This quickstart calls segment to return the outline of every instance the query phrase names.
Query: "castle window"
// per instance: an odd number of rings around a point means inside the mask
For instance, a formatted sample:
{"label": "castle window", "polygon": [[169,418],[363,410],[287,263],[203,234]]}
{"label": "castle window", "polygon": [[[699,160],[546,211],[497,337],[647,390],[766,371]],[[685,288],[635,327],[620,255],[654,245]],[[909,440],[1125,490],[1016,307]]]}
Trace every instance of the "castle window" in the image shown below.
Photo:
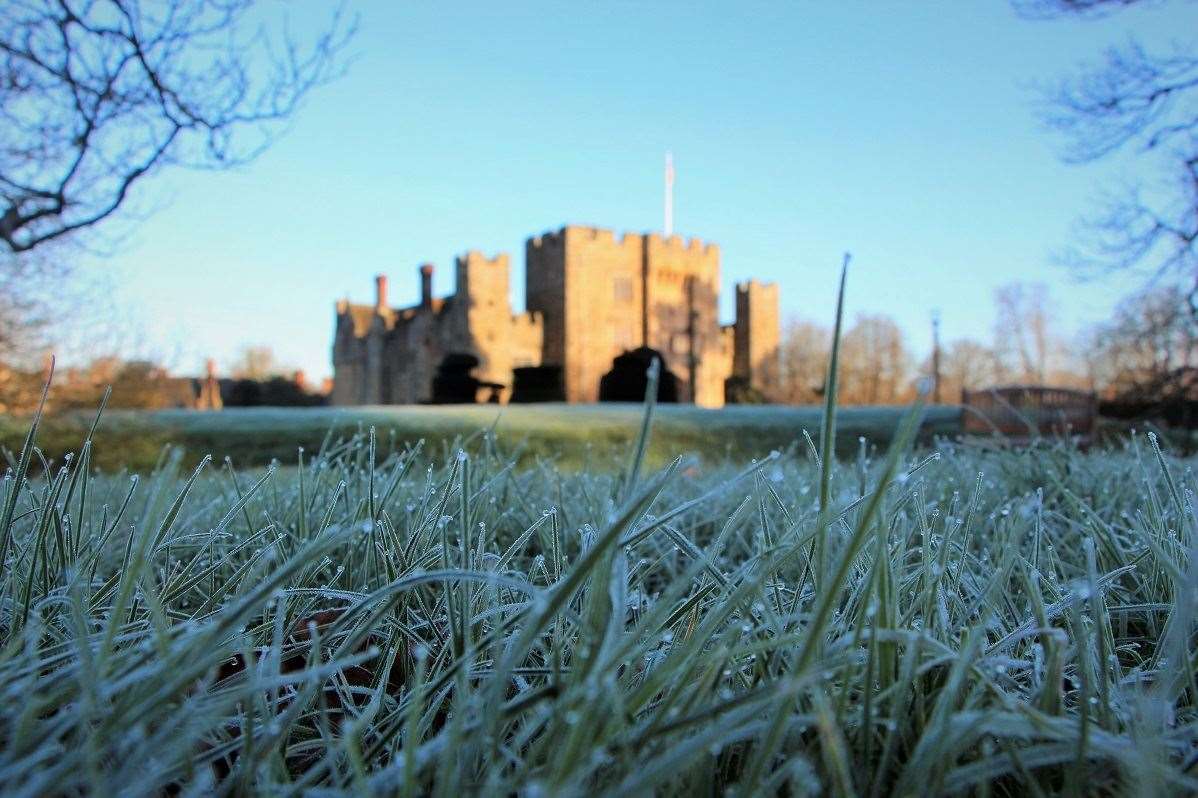
{"label": "castle window", "polygon": [[617,302],[631,302],[633,299],[633,287],[631,279],[626,277],[616,277],[614,280],[614,297]]}

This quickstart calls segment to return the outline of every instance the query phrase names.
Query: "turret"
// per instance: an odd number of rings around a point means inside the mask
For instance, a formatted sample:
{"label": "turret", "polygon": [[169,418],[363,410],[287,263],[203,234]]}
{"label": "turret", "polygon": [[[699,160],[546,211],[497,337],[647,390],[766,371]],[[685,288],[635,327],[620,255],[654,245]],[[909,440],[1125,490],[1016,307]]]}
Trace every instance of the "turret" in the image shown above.
{"label": "turret", "polygon": [[744,379],[753,387],[767,392],[775,387],[777,379],[780,333],[779,293],[777,284],[752,280],[736,285],[736,310],[733,369],[734,376]]}
{"label": "turret", "polygon": [[387,308],[387,294],[388,280],[386,276],[382,274],[375,275],[376,296],[375,309],[381,311]]}
{"label": "turret", "polygon": [[509,295],[509,256],[501,253],[493,258],[486,258],[482,253],[473,250],[456,258],[456,296],[467,301],[470,307],[476,308],[487,307],[500,307],[510,314]]}
{"label": "turret", "polygon": [[433,264],[429,263],[424,263],[419,269],[421,281],[421,308],[431,308],[433,303],[433,292],[432,285],[434,270]]}

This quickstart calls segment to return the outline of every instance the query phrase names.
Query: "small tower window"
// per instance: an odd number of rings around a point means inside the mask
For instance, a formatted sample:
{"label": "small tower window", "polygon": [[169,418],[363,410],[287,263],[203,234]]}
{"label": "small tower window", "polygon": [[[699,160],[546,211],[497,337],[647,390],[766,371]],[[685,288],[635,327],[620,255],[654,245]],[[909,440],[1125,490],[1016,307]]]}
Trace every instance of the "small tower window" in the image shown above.
{"label": "small tower window", "polygon": [[614,299],[618,302],[631,302],[633,299],[633,287],[631,279],[626,277],[616,277],[614,280]]}

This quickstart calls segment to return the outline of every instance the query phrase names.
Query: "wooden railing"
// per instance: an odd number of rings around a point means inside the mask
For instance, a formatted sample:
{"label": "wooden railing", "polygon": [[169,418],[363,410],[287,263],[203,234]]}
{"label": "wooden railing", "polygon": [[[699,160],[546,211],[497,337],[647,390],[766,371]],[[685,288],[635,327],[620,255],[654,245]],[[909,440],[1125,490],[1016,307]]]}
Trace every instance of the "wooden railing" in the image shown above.
{"label": "wooden railing", "polygon": [[1097,415],[1097,397],[1093,393],[1071,389],[1032,385],[1014,385],[962,392],[963,417],[962,428],[966,434],[1000,434],[1005,437],[1021,439],[1045,436],[1073,436],[1088,438],[1093,432]]}

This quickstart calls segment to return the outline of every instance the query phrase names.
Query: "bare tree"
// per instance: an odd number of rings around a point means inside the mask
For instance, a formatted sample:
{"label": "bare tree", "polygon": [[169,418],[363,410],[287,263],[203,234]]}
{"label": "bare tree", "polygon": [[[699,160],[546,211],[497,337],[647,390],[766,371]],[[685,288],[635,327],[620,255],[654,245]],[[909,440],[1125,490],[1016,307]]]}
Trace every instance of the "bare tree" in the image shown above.
{"label": "bare tree", "polygon": [[1059,346],[1050,331],[1051,303],[1047,287],[1041,283],[1026,284],[1017,282],[1004,285],[995,290],[994,299],[996,312],[993,353],[996,376],[999,380],[1043,384],[1047,379],[1053,349]]}
{"label": "bare tree", "polygon": [[281,374],[285,371],[279,364],[271,347],[264,345],[244,346],[231,370],[232,376],[238,379],[245,379],[263,381]]}
{"label": "bare tree", "polygon": [[46,293],[61,270],[61,261],[52,257],[42,257],[48,253],[40,251],[20,257],[7,258],[0,262],[0,361],[10,362],[26,360],[39,348],[55,308]]}
{"label": "bare tree", "polygon": [[70,266],[81,250],[76,241],[62,238],[22,253],[0,253],[0,360],[10,366],[25,369],[40,369],[46,356],[52,351],[61,358],[77,363],[100,357],[121,349],[136,349],[144,354],[144,341],[131,330],[133,313],[126,309],[121,312],[114,304],[118,299],[113,289],[118,276],[113,272],[93,270],[81,273]]}
{"label": "bare tree", "polygon": [[[992,386],[997,382],[994,369],[995,359],[993,350],[980,342],[972,339],[959,339],[952,342],[944,349],[941,359],[941,393],[943,401],[953,403],[959,401],[963,390],[975,390]],[[926,374],[931,371],[931,362],[925,362],[922,372]]]}
{"label": "bare tree", "polygon": [[1198,330],[1186,310],[1177,287],[1165,287],[1129,298],[1120,305],[1113,320],[1094,329],[1091,334],[1091,346],[1097,355],[1095,361],[1099,369],[1098,379],[1108,397],[1132,401],[1167,401],[1181,398],[1198,399]]}
{"label": "bare tree", "polygon": [[779,394],[774,400],[789,404],[816,404],[822,395],[830,346],[831,331],[821,325],[802,319],[790,319],[785,326],[779,350],[780,377],[778,386]]}
{"label": "bare tree", "polygon": [[861,314],[857,317],[852,327],[845,334],[840,349],[840,378],[838,392],[842,403],[863,405],[892,404],[906,400],[909,386],[910,358],[905,347],[902,331],[890,316]]}
{"label": "bare tree", "polygon": [[[1165,186],[1133,186],[1107,198],[1096,214],[1085,220],[1086,242],[1071,249],[1065,258],[1086,274],[1139,269],[1146,271],[1150,283],[1170,280],[1182,285],[1191,316],[1198,321],[1198,54],[1179,44],[1166,51],[1152,53],[1133,41],[1106,50],[1100,62],[1084,67],[1076,75],[1046,88],[1045,123],[1067,138],[1066,161],[1093,162],[1121,149],[1133,148],[1156,157],[1170,178]],[[1149,0],[1012,0],[1017,10],[1032,18],[1102,15]]]}
{"label": "bare tree", "polygon": [[285,20],[272,21],[249,0],[0,0],[0,252],[22,253],[72,234],[87,230],[117,214],[141,181],[168,166],[221,169],[253,159],[270,143],[310,90],[336,76],[342,68],[341,54],[353,30],[338,9],[316,39],[303,46],[290,34]]}

